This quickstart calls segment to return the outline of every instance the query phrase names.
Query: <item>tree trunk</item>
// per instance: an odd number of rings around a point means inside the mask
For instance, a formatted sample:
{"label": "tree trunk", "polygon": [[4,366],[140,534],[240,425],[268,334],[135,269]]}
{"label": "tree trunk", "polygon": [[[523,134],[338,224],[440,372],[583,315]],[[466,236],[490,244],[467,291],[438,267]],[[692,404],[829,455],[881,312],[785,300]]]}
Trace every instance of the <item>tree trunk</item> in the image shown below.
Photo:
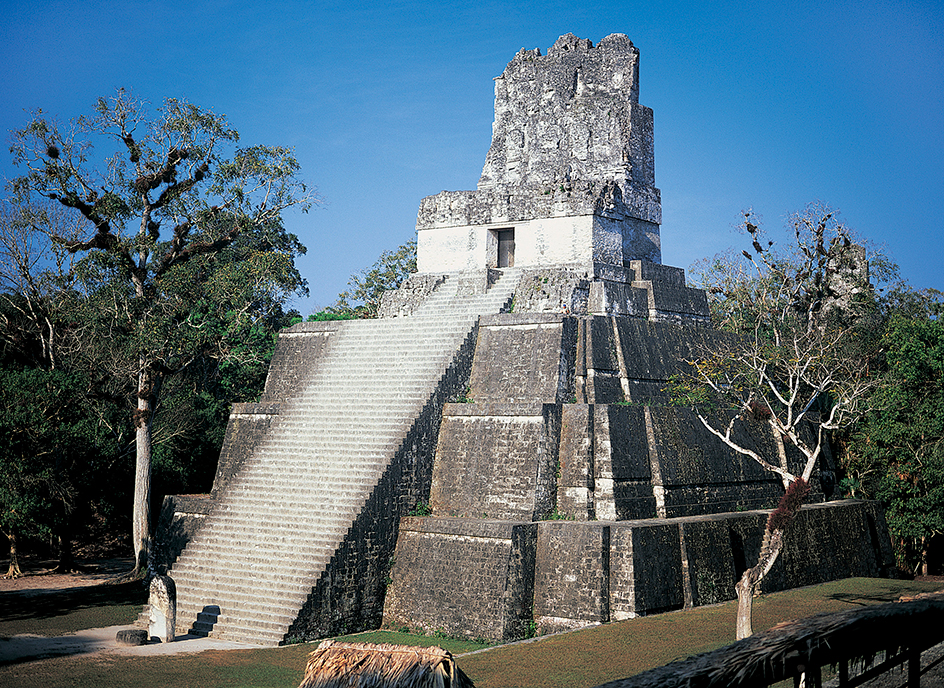
{"label": "tree trunk", "polygon": [[753,569],[748,569],[744,573],[735,586],[738,601],[736,621],[736,639],[739,640],[753,635],[752,624],[752,604],[756,586],[751,586],[751,573]]}
{"label": "tree trunk", "polygon": [[134,415],[136,430],[136,450],[135,483],[132,522],[133,546],[136,572],[146,571],[151,545],[150,527],[151,523],[150,510],[152,458],[151,433],[155,397],[160,384],[160,376],[145,369],[138,376],[138,404]]}
{"label": "tree trunk", "polygon": [[778,558],[783,546],[783,530],[771,530],[766,528],[763,542],[756,566],[746,570],[735,587],[738,601],[736,628],[736,639],[740,640],[752,636],[752,604],[753,598],[758,592],[761,582]]}
{"label": "tree trunk", "polygon": [[55,569],[55,573],[71,573],[76,569],[74,559],[72,542],[70,528],[68,523],[64,523],[58,529],[57,535],[58,547],[58,563]]}
{"label": "tree trunk", "polygon": [[759,589],[760,583],[774,565],[782,549],[784,534],[794,519],[810,489],[808,484],[804,478],[795,478],[788,486],[778,506],[770,515],[767,522],[757,564],[746,571],[736,585],[738,604],[736,633],[737,641],[752,635],[752,599]]}
{"label": "tree trunk", "polygon": [[[133,512],[133,540],[135,568],[139,570],[146,569],[150,547],[150,496],[151,464],[150,421],[145,421],[136,428],[136,451],[135,482]],[[139,410],[148,410],[141,408],[139,403]]]}
{"label": "tree trunk", "polygon": [[9,553],[10,561],[8,570],[4,577],[5,578],[16,578],[22,576],[23,574],[18,562],[18,558],[15,531],[11,530],[4,532],[4,534],[8,538],[9,544]]}

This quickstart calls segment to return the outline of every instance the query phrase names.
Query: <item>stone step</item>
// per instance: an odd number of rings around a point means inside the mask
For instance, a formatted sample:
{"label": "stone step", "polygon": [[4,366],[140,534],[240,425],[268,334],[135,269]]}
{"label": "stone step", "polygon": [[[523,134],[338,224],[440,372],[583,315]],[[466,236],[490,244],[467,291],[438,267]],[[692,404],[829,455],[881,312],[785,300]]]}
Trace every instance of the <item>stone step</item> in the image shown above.
{"label": "stone step", "polygon": [[264,647],[275,647],[281,645],[284,639],[285,633],[268,633],[262,630],[257,630],[248,626],[248,628],[230,628],[219,630],[216,629],[209,634],[211,638],[233,642],[238,642],[256,645]]}
{"label": "stone step", "polygon": [[[282,476],[253,476],[240,484],[238,491],[234,490],[231,498],[228,494],[218,508],[218,513],[232,512],[245,506],[272,504],[280,509],[292,509],[309,512],[314,505],[312,499],[330,499],[329,503],[321,505],[318,508],[332,512],[345,512],[349,507],[357,504],[360,496],[371,488],[373,483],[361,482],[309,484],[292,492],[292,480],[287,480]],[[248,502],[250,492],[264,489],[273,501],[269,502]],[[278,500],[279,495],[285,497],[284,503]],[[293,501],[288,503],[289,497]]]}
{"label": "stone step", "polygon": [[199,575],[208,576],[220,571],[237,572],[241,575],[254,575],[254,572],[276,570],[282,572],[285,576],[300,577],[307,577],[320,570],[330,561],[330,557],[323,553],[310,557],[301,562],[297,556],[281,558],[264,552],[260,552],[253,555],[231,554],[221,553],[211,565],[200,559],[179,562],[174,570],[176,575],[181,574],[185,577]]}
{"label": "stone step", "polygon": [[[249,560],[259,555],[253,545],[244,534],[208,535],[193,541],[206,549],[215,550],[218,555],[225,554],[231,552],[237,557],[243,560]],[[318,561],[320,557],[325,556],[325,548],[332,548],[336,546],[338,541],[344,534],[339,532],[335,537],[321,537],[316,540],[308,538],[301,539],[293,545],[292,551],[286,553],[271,551],[266,552],[265,556],[274,561],[282,561],[294,557],[303,558],[310,563]],[[193,553],[185,558],[182,552],[178,560],[179,564],[192,561]],[[245,543],[245,547],[239,547],[240,543]],[[208,569],[212,570],[213,566],[208,564]],[[198,557],[195,561],[201,561]]]}
{"label": "stone step", "polygon": [[222,609],[231,608],[235,610],[232,614],[221,614],[216,621],[209,621],[199,620],[197,610],[203,607],[198,606],[186,609],[178,615],[178,625],[209,631],[213,628],[220,629],[226,626],[236,626],[255,625],[272,630],[277,630],[281,628],[283,634],[297,617],[297,610],[304,603],[304,599],[291,599],[291,606],[275,609],[264,604],[254,607],[257,603],[253,601],[234,599],[222,599]]}
{"label": "stone step", "polygon": [[[336,541],[345,534],[353,519],[329,519],[316,530],[312,527],[307,529],[303,536],[297,533],[263,523],[255,523],[249,520],[242,520],[238,518],[221,518],[210,524],[213,530],[231,531],[234,544],[244,543],[239,549],[249,554],[255,549],[264,548],[274,549],[283,545],[297,547],[301,550],[318,547],[324,542]],[[202,539],[193,538],[195,544],[210,546],[212,541],[206,540],[212,535],[208,534]],[[306,546],[306,542],[319,543]]]}
{"label": "stone step", "polygon": [[186,583],[188,587],[186,595],[178,596],[178,609],[194,617],[209,604],[218,605],[224,612],[228,609],[239,610],[239,613],[273,613],[296,614],[316,583],[307,581],[290,582],[268,581],[265,587],[260,586],[257,581],[210,581],[182,578],[182,584]]}

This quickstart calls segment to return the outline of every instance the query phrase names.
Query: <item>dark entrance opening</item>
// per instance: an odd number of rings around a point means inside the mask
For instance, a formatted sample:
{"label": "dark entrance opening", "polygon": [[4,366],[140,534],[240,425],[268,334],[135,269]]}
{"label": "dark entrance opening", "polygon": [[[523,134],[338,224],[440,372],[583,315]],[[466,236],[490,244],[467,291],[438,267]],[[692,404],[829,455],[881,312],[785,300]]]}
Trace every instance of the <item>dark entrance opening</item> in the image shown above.
{"label": "dark entrance opening", "polygon": [[515,248],[514,235],[514,228],[507,230],[500,230],[497,232],[498,236],[498,253],[497,268],[514,267],[514,252]]}

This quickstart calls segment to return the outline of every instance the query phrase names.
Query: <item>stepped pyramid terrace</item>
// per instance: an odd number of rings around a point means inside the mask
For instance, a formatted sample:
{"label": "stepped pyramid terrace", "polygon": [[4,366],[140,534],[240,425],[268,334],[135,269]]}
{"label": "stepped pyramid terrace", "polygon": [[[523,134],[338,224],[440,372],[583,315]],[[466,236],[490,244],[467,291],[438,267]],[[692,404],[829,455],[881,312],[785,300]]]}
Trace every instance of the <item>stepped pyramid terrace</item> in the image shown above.
{"label": "stepped pyramid terrace", "polygon": [[[711,328],[705,292],[687,287],[682,269],[661,265],[661,202],[654,175],[653,111],[639,103],[639,52],[625,35],[611,34],[596,45],[568,34],[547,51],[521,50],[496,80],[492,143],[476,190],[439,193],[422,200],[417,218],[418,272],[385,297],[377,320],[302,323],[281,332],[260,402],[234,405],[211,495],[166,497],[157,531],[158,555],[177,586],[177,630],[270,645],[387,626],[501,640],[733,599],[736,577],[757,558],[768,511],[784,492],[780,480],[710,436],[688,410],[669,405],[663,388],[702,342],[722,335]],[[801,511],[783,553],[763,584],[765,592],[850,576],[880,576],[893,566],[883,512],[871,501],[829,501],[834,468],[827,454],[814,474],[812,504]],[[776,452],[765,425],[741,439],[762,454]]]}

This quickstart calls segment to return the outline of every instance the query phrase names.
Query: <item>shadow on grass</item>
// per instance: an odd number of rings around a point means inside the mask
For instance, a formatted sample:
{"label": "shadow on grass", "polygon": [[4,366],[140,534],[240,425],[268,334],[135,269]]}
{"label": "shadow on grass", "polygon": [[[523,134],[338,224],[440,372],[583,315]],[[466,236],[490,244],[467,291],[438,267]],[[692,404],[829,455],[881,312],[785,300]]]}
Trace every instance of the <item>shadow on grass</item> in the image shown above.
{"label": "shadow on grass", "polygon": [[[829,592],[823,596],[825,600],[830,600],[856,606],[864,606],[897,601],[903,597],[909,597],[922,592],[931,592],[944,587],[939,583],[931,581],[926,582],[901,579],[855,579],[860,589],[852,590],[839,589]],[[841,581],[837,583],[827,584],[823,587],[831,585],[842,585]]]}
{"label": "shadow on grass", "polygon": [[79,610],[107,606],[138,605],[147,602],[147,592],[140,581],[117,584],[108,584],[58,590],[28,590],[0,592],[0,618],[7,622],[31,619],[44,619],[66,615]]}

